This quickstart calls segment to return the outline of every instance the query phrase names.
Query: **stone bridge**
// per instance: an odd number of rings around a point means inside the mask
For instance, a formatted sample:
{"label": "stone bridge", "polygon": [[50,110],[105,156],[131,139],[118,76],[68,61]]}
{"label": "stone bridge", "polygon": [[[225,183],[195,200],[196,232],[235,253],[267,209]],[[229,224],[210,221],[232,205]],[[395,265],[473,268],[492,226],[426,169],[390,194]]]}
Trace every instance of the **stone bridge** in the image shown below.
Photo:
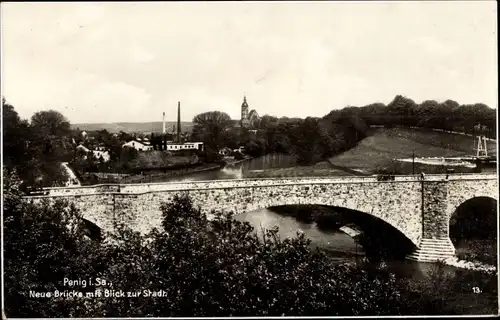
{"label": "stone bridge", "polygon": [[72,202],[81,210],[83,217],[105,231],[113,231],[114,222],[125,222],[135,230],[145,233],[155,227],[160,226],[161,218],[160,203],[172,201],[175,195],[187,194],[192,198],[194,205],[209,213],[213,209],[221,211],[231,211],[237,214],[281,205],[312,204],[345,208],[365,213],[383,220],[398,230],[414,244],[417,249],[407,258],[422,261],[433,261],[455,255],[455,250],[449,236],[449,225],[450,217],[461,204],[470,199],[477,197],[487,197],[498,200],[498,187],[497,176],[493,174],[452,174],[454,175],[396,176],[390,181],[378,181],[377,177],[327,177],[226,180],[167,183],[112,185],[98,185],[82,187],[50,188],[44,190],[44,195],[25,197],[37,203],[45,198],[54,199],[67,199]]}

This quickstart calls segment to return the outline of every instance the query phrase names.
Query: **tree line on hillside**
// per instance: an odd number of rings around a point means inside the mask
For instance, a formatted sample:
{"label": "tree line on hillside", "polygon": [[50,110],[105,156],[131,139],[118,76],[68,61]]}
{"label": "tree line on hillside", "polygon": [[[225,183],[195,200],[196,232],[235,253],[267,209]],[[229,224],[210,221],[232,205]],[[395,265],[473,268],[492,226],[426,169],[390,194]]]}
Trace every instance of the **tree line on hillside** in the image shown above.
{"label": "tree line on hillside", "polygon": [[268,153],[284,153],[294,155],[299,164],[310,164],[350,148],[366,136],[367,126],[362,120],[355,117],[341,117],[333,121],[309,117],[305,119],[299,119],[279,118],[267,115],[262,117],[255,128],[251,129],[243,128],[235,128],[228,114],[217,111],[211,111],[196,116],[193,120],[194,125],[192,134],[194,139],[203,141],[208,152],[215,153],[223,147],[236,148],[244,145],[246,153],[252,156],[259,156]]}
{"label": "tree line on hillside", "polygon": [[231,118],[225,113],[217,111],[203,113],[194,117],[193,138],[204,141],[208,150],[215,152],[226,146],[232,148],[237,148],[241,145],[245,146],[245,151],[254,157],[268,153],[287,153],[295,156],[299,164],[311,164],[349,149],[366,137],[368,126],[383,126],[389,128],[397,126],[408,127],[418,127],[485,135],[489,137],[496,137],[496,109],[492,109],[482,103],[461,105],[451,99],[441,103],[431,100],[417,104],[411,99],[398,95],[387,106],[381,103],[376,103],[361,107],[350,106],[339,110],[333,110],[322,118],[291,119],[286,117],[279,118],[267,115],[263,116],[253,128],[235,128]]}
{"label": "tree line on hillside", "polygon": [[[207,316],[358,315],[440,314],[453,312],[440,292],[419,291],[383,269],[369,265],[334,264],[324,252],[310,248],[310,241],[300,234],[293,238],[280,239],[276,229],[263,231],[262,235],[256,233],[248,222],[239,222],[227,215],[215,212],[215,218],[211,220],[185,196],[176,197],[172,202],[162,205],[162,224],[147,235],[141,235],[120,224],[115,225],[115,233],[105,235],[104,241],[90,239],[81,224],[82,216],[76,208],[61,201],[33,204],[22,201],[19,182],[14,173],[5,172],[4,187],[4,210],[5,228],[4,241],[5,313],[7,317],[74,317]],[[83,297],[32,297],[29,292],[56,292],[82,291]],[[64,286],[63,279],[94,279],[85,288]],[[142,292],[137,297],[104,297],[104,289],[127,292]],[[86,296],[100,288],[103,296]],[[107,286],[97,285],[97,278],[106,280]],[[146,295],[145,291],[159,293],[162,297]]]}
{"label": "tree line on hillside", "polygon": [[447,100],[441,103],[433,100],[427,100],[418,104],[405,96],[397,95],[387,106],[381,103],[375,103],[360,107],[349,106],[340,110],[333,110],[323,118],[333,120],[342,117],[356,116],[363,120],[368,125],[379,125],[387,127],[401,126],[408,127],[417,127],[437,129],[475,134],[483,134],[492,138],[496,138],[496,109],[493,109],[482,103],[460,105],[457,101]]}

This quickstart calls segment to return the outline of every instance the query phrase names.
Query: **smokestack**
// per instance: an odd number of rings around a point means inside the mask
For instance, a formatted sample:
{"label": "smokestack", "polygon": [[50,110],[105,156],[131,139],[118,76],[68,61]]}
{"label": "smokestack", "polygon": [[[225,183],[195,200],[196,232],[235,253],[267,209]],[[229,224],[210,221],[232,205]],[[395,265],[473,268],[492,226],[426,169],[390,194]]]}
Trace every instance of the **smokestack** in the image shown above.
{"label": "smokestack", "polygon": [[166,130],[165,117],[165,112],[163,112],[163,124],[162,133],[165,134],[166,134]]}
{"label": "smokestack", "polygon": [[177,141],[180,142],[181,142],[181,124],[180,107],[180,102],[178,102],[178,109],[177,126]]}

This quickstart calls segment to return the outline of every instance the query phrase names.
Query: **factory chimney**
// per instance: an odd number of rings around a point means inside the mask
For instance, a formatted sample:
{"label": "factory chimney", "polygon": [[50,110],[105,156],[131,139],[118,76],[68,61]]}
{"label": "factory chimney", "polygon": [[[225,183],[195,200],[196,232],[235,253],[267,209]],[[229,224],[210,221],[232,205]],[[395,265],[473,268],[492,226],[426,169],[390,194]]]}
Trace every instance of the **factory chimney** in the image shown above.
{"label": "factory chimney", "polygon": [[165,112],[163,112],[163,125],[162,132],[164,136],[166,134],[166,130],[165,117]]}
{"label": "factory chimney", "polygon": [[178,109],[177,126],[177,142],[181,143],[181,124],[180,107],[180,102],[178,102]]}

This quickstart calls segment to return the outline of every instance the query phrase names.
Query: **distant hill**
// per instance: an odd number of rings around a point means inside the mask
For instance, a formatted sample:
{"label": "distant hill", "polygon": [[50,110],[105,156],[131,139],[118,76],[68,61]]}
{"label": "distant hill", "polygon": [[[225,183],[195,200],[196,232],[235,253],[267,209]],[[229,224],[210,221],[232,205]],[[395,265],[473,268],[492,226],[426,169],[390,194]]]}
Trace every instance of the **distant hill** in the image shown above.
{"label": "distant hill", "polygon": [[[411,158],[414,151],[416,157],[448,157],[474,155],[473,146],[473,137],[463,135],[433,131],[426,129],[392,128],[394,129],[376,128],[371,128],[369,136],[359,142],[357,146],[345,152],[330,158],[330,162],[335,165],[345,167],[364,170],[369,170],[379,166],[385,165],[394,159],[403,158]],[[496,153],[496,142],[488,141],[488,152],[492,155]]]}
{"label": "distant hill", "polygon": [[[96,131],[104,129],[111,133],[118,133],[122,131],[130,133],[133,132],[144,132],[142,133],[151,132],[162,132],[162,122],[120,122],[118,123],[86,123],[72,124],[72,128],[75,129],[79,128],[80,130],[91,131]],[[191,132],[193,126],[193,122],[181,122],[181,130],[184,132]],[[167,132],[172,132],[173,127],[177,123],[174,121],[166,121],[166,128]]]}

